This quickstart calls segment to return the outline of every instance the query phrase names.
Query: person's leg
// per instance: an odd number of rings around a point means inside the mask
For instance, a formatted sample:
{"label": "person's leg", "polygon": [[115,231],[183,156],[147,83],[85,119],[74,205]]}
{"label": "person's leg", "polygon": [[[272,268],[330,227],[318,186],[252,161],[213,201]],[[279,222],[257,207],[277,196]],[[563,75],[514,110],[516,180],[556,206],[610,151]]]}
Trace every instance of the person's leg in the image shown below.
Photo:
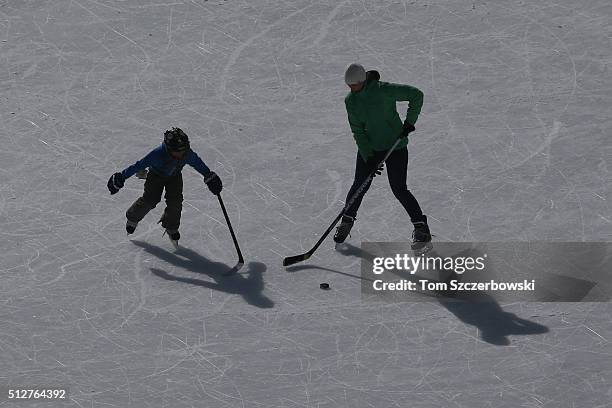
{"label": "person's leg", "polygon": [[413,223],[425,221],[424,216],[417,200],[407,187],[407,174],[408,154],[407,147],[396,150],[390,155],[386,162],[387,168],[387,173],[390,186],[394,195],[400,202],[407,212]]}
{"label": "person's leg", "polygon": [[128,225],[132,225],[134,229],[137,223],[143,219],[145,215],[160,202],[164,186],[164,179],[152,172],[149,172],[144,185],[144,192],[142,196],[136,200],[126,212],[126,216],[128,221]]}
{"label": "person's leg", "polygon": [[[370,182],[365,186],[360,195],[356,197],[352,204],[348,208],[342,218],[338,226],[333,240],[337,243],[343,243],[349,235],[355,220],[357,212],[364,196],[371,184],[371,179]],[[359,153],[357,153],[356,164],[353,184],[352,185],[348,192],[345,205],[349,203],[350,200],[367,178],[369,174],[368,166]]]}
{"label": "person's leg", "polygon": [[388,178],[393,193],[403,206],[409,215],[414,226],[412,248],[413,250],[420,251],[426,250],[430,248],[431,235],[427,221],[427,217],[423,213],[416,199],[407,187],[406,182],[408,155],[407,147],[394,151],[386,161]]}
{"label": "person's leg", "polygon": [[183,195],[183,184],[182,175],[178,173],[178,175],[168,178],[165,184],[165,195],[166,207],[162,216],[161,221],[162,227],[166,229],[171,233],[179,230],[182,209]]}
{"label": "person's leg", "polygon": [[[357,154],[356,163],[353,183],[347,195],[346,202],[347,204],[351,198],[366,179],[369,174],[369,170],[367,165],[358,152]],[[355,218],[364,196],[368,190],[371,184],[371,180],[365,187],[359,196],[354,200],[353,204],[349,207],[345,213],[345,215]]]}

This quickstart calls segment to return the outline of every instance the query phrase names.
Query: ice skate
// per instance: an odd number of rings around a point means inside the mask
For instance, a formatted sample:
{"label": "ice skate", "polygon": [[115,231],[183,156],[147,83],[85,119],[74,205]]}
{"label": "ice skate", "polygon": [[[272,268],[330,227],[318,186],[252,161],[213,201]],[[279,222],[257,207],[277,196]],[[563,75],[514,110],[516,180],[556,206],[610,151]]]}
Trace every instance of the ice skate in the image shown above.
{"label": "ice skate", "polygon": [[417,254],[422,254],[430,250],[433,246],[431,243],[432,238],[427,222],[426,216],[424,216],[424,219],[425,220],[413,223],[414,227],[413,235],[412,236],[413,240],[411,245],[411,249]]}
{"label": "ice skate", "polygon": [[130,235],[134,233],[136,228],[138,224],[138,222],[134,222],[129,220],[127,220],[126,225],[126,229],[127,235]]}
{"label": "ice skate", "polygon": [[179,245],[178,242],[180,238],[180,234],[178,230],[176,229],[166,229],[165,232],[168,235],[169,239],[175,250],[179,249]]}
{"label": "ice skate", "polygon": [[354,223],[355,218],[350,216],[344,215],[341,220],[340,225],[336,228],[336,232],[333,238],[337,245],[343,243],[350,234],[350,232]]}

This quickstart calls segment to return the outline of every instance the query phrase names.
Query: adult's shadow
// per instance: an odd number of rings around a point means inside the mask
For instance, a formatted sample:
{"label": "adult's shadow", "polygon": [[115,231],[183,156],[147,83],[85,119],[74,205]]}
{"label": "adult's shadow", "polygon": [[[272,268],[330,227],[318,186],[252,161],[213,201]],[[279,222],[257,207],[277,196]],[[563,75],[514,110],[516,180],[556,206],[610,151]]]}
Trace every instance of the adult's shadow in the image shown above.
{"label": "adult's shadow", "polygon": [[[493,297],[482,291],[478,291],[462,298],[453,293],[447,292],[437,292],[435,297],[439,304],[445,308],[463,322],[478,328],[482,340],[494,345],[510,345],[509,335],[530,335],[546,333],[550,330],[546,326],[519,317],[512,313],[506,312]],[[361,258],[371,263],[375,256],[370,253],[352,245],[346,243],[336,249],[343,255]],[[477,250],[467,249],[452,256],[459,257],[477,257],[482,256]],[[414,276],[404,271],[391,271],[402,279],[414,280]],[[448,282],[452,279],[457,278],[457,274],[450,274],[446,271],[435,271],[440,276],[446,276],[444,280]],[[436,256],[436,251],[432,250],[427,256]]]}
{"label": "adult's shadow", "polygon": [[226,276],[222,274],[230,272],[231,268],[227,265],[219,262],[212,261],[189,248],[181,247],[175,252],[171,252],[143,241],[131,240],[134,244],[142,248],[147,252],[159,258],[168,263],[192,272],[205,274],[211,277],[214,281],[210,281],[173,275],[157,268],[150,268],[151,272],[158,277],[171,281],[183,282],[228,293],[241,295],[248,304],[262,308],[270,308],[274,307],[274,302],[262,293],[264,288],[263,275],[267,268],[265,264],[258,262],[251,262],[246,265],[246,271]]}

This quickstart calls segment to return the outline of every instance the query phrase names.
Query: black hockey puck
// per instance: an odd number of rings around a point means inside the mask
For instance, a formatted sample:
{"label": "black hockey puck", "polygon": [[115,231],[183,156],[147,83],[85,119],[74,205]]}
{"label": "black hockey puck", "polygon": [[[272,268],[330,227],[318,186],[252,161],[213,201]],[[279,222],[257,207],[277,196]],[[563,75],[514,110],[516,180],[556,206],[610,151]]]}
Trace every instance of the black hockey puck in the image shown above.
{"label": "black hockey puck", "polygon": [[320,288],[324,290],[329,290],[330,288],[329,284],[327,283],[320,283]]}

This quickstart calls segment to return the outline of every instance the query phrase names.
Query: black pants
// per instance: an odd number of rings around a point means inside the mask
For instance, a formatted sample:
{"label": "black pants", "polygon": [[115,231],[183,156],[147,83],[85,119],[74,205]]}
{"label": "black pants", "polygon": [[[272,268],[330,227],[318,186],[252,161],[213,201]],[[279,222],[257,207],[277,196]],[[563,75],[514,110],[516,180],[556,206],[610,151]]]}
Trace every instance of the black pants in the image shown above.
{"label": "black pants", "polygon": [[165,195],[166,207],[162,219],[162,227],[168,229],[178,229],[180,224],[183,196],[183,184],[182,175],[180,174],[169,177],[162,177],[149,170],[144,187],[144,194],[133,203],[126,213],[127,219],[134,222],[138,222],[142,220],[146,214],[158,204],[161,200],[162,193],[165,187]]}
{"label": "black pants", "polygon": [[[390,186],[394,195],[400,202],[407,212],[413,223],[425,220],[421,209],[416,199],[406,186],[407,176],[408,152],[406,147],[403,148],[396,150],[388,157],[385,163]],[[353,184],[348,193],[346,201],[347,203],[361,184],[365,181],[369,174],[368,166],[359,153],[357,153],[355,173]],[[370,181],[362,193],[347,210],[345,214],[355,218],[364,196],[371,184]],[[382,160],[386,152],[375,152],[375,156],[378,160]]]}

